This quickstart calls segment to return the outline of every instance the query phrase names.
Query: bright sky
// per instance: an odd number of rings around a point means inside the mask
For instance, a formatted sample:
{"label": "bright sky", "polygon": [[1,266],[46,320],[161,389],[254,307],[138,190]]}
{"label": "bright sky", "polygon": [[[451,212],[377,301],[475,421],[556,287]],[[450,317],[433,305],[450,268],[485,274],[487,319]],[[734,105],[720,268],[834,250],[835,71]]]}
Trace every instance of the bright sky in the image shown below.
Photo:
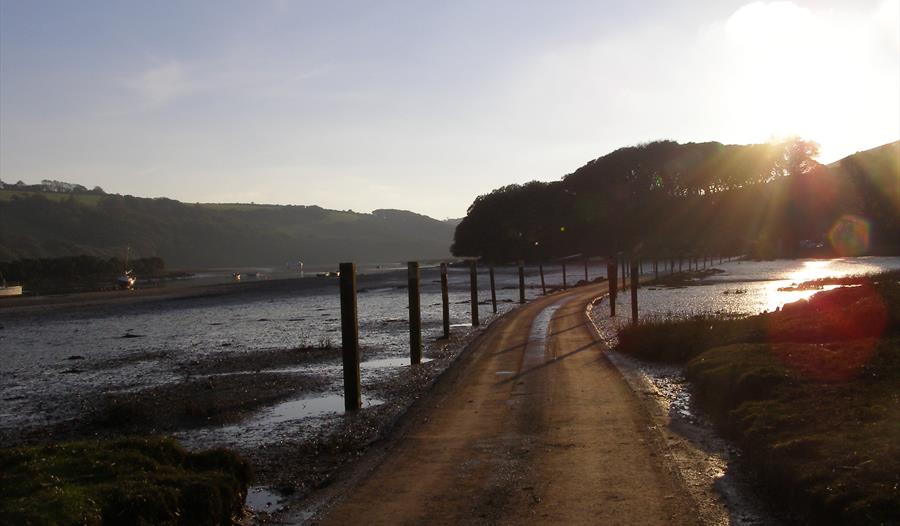
{"label": "bright sky", "polygon": [[474,198],[499,186],[533,180],[553,180],[618,147],[655,139],[749,143],[792,134],[820,142],[823,163],[900,138],[900,0],[690,1],[407,1],[82,1],[0,0],[0,178],[7,182],[58,179],[140,196],[165,196],[185,201],[311,204],[340,209],[402,208],[441,218],[463,216]]}

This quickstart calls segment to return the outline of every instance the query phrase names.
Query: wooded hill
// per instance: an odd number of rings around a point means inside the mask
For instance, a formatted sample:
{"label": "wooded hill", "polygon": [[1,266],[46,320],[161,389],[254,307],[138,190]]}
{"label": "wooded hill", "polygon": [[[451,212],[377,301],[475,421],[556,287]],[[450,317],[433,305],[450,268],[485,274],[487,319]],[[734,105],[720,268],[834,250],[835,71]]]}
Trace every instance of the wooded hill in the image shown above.
{"label": "wooded hill", "polygon": [[654,257],[751,254],[762,257],[841,254],[900,253],[900,141],[859,153],[827,166],[813,160],[818,148],[814,143],[795,139],[775,144],[725,145],[716,142],[680,144],[672,141],[660,141],[620,149],[592,161],[556,182],[533,182],[503,187],[476,199],[455,232],[453,255],[481,256],[490,261],[547,260],[577,253],[604,257],[622,252]]}
{"label": "wooded hill", "polygon": [[247,205],[239,204],[188,204],[165,198],[138,198],[133,196],[0,190],[0,261],[33,258],[85,255],[122,258],[130,245],[132,257],[162,257],[169,268],[197,268],[251,266],[278,266],[303,260],[307,264],[334,264],[339,261],[382,262],[446,258],[455,223],[400,210],[377,210],[370,214],[329,210],[314,206]]}

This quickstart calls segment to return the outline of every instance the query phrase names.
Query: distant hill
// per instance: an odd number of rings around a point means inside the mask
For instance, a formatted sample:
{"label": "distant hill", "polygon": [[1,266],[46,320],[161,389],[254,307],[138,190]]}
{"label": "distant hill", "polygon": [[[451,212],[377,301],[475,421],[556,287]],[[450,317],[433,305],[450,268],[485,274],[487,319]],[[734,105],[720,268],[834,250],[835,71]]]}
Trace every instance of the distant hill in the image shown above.
{"label": "distant hill", "polygon": [[275,266],[302,260],[307,264],[333,264],[339,261],[384,262],[447,258],[455,224],[402,210],[376,210],[370,214],[330,210],[315,206],[291,206],[244,204],[189,204],[165,198],[150,199],[102,193],[100,189],[86,191],[82,185],[53,184],[54,191],[40,185],[6,185],[0,192],[0,262],[28,258],[72,256],[82,254],[106,257],[122,257],[130,245],[133,257],[162,257],[169,268],[189,268],[251,266]]}

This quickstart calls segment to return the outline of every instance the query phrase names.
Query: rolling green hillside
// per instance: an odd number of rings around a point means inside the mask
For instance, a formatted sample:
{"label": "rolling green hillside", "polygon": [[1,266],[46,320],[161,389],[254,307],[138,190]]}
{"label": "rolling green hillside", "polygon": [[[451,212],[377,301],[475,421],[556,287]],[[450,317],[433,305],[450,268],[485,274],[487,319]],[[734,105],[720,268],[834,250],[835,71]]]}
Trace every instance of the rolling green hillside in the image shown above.
{"label": "rolling green hillside", "polygon": [[55,257],[84,254],[99,256],[122,256],[129,245],[134,257],[162,257],[170,268],[280,265],[301,259],[308,264],[331,264],[344,260],[367,262],[441,258],[448,256],[455,224],[400,210],[377,210],[370,214],[329,210],[314,206],[292,206],[225,204],[188,204],[164,198],[152,199],[116,195],[70,194],[9,190],[0,190],[0,261],[28,258]]}

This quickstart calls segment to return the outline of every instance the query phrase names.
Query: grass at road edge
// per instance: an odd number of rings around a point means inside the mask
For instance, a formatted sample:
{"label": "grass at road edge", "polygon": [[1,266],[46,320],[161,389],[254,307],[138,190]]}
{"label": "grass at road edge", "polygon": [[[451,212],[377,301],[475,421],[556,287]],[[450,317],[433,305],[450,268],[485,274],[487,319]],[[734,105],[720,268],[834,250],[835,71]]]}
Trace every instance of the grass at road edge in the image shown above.
{"label": "grass at road edge", "polygon": [[0,449],[0,522],[7,524],[110,525],[117,524],[228,525],[241,514],[250,476],[248,465],[235,453],[220,449],[189,453],[170,438],[124,438],[106,441],[65,442],[46,446]]}
{"label": "grass at road edge", "polygon": [[705,410],[722,433],[738,442],[751,465],[756,467],[768,493],[798,522],[822,524],[892,524],[900,520],[900,320],[900,287],[896,273],[876,276],[859,286],[818,293],[809,300],[789,305],[780,311],[739,319],[719,319],[708,317],[649,322],[621,330],[618,350],[649,360],[683,363],[697,403]]}

